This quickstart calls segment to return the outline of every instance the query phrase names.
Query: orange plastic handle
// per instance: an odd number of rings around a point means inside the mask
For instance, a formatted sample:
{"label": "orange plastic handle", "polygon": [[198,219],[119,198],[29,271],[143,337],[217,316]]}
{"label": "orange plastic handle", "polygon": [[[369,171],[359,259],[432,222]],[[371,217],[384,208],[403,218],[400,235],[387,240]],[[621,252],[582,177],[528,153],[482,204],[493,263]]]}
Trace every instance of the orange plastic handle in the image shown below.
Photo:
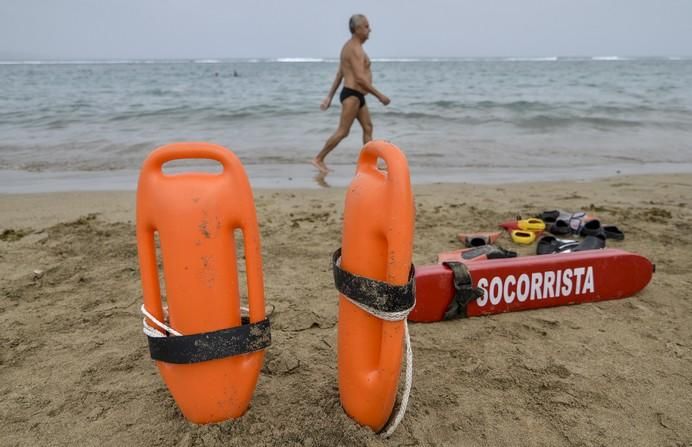
{"label": "orange plastic handle", "polygon": [[[354,178],[349,187],[345,202],[342,247],[342,268],[348,272],[397,285],[406,285],[411,264],[415,213],[407,161],[402,151],[393,144],[383,141],[372,141],[362,148]],[[359,423],[380,432],[390,417],[396,397],[402,360],[402,346],[404,331],[404,321],[390,322],[379,319],[363,311],[339,294],[338,358],[340,398],[345,411]],[[377,169],[377,161],[380,157],[387,164],[387,172]]]}
{"label": "orange plastic handle", "polygon": [[[163,317],[154,235],[158,233],[171,327],[185,335],[203,333],[241,325],[239,282],[234,231],[240,229],[243,235],[246,263],[248,298],[251,323],[265,319],[262,268],[258,227],[251,188],[242,165],[234,154],[221,146],[205,143],[176,143],[155,149],[143,164],[137,189],[137,237],[145,308],[161,321]],[[156,362],[171,393],[186,417],[196,423],[207,423],[238,417],[248,408],[265,354],[261,351],[201,363],[181,365]],[[166,162],[190,158],[216,160],[224,167],[222,173],[187,172],[171,175],[163,173],[162,168]]]}
{"label": "orange plastic handle", "polygon": [[232,170],[234,166],[238,166],[240,162],[234,154],[221,146],[200,142],[191,142],[189,143],[174,143],[167,145],[152,152],[148,158],[144,162],[142,170],[151,173],[160,172],[163,165],[168,162],[183,159],[207,159],[217,161],[224,167],[224,171]]}

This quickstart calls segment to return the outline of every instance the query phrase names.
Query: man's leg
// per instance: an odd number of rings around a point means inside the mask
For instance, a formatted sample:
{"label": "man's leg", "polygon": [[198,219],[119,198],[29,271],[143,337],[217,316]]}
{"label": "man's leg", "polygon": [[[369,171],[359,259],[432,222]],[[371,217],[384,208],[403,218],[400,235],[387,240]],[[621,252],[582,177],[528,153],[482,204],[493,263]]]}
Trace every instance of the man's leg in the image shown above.
{"label": "man's leg", "polygon": [[373,130],[373,126],[370,114],[367,105],[365,105],[358,110],[357,118],[362,128],[363,132],[363,144],[365,144],[372,140]]}
{"label": "man's leg", "polygon": [[351,126],[358,113],[360,104],[358,98],[351,96],[343,100],[339,125],[335,133],[328,138],[323,148],[312,161],[312,164],[318,168],[322,172],[329,172],[324,161],[325,157],[349,134]]}
{"label": "man's leg", "polygon": [[[362,128],[363,132],[363,143],[364,145],[373,139],[373,126],[370,114],[367,105],[364,105],[358,112],[357,118]],[[387,168],[383,160],[379,159],[378,162],[378,169],[386,170]]]}

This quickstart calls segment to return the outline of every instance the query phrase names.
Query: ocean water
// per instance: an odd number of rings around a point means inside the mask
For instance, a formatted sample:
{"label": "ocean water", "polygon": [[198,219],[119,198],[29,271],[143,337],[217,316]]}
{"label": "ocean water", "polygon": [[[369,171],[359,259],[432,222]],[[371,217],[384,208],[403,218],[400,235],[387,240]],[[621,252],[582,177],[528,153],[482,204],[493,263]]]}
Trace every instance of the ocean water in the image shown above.
{"label": "ocean water", "polygon": [[[336,127],[339,116],[338,94],[328,112],[318,110],[334,76],[338,61],[319,59],[256,60],[0,62],[0,192],[43,191],[73,189],[134,189],[138,168],[151,149],[175,141],[211,141],[232,149],[244,163],[254,186],[311,187],[348,184],[361,144],[361,130],[356,122],[350,135],[327,157],[327,164],[336,170],[324,179],[315,179],[315,170],[308,163]],[[414,182],[490,182],[571,179],[634,173],[692,172],[692,60],[683,58],[627,59],[614,57],[597,58],[409,59],[373,59],[374,84],[393,101],[386,108],[370,95],[367,99],[375,127],[375,138],[388,139],[406,152]]]}

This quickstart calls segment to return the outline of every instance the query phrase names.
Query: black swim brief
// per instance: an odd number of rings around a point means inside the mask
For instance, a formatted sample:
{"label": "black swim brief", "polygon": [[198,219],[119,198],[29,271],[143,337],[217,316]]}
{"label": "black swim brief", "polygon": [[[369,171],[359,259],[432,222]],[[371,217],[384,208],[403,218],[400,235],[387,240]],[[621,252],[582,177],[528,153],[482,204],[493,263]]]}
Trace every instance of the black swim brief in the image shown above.
{"label": "black swim brief", "polygon": [[359,108],[362,108],[366,103],[364,94],[356,90],[344,86],[340,94],[340,102],[342,103],[347,98],[351,96],[357,97],[360,103]]}

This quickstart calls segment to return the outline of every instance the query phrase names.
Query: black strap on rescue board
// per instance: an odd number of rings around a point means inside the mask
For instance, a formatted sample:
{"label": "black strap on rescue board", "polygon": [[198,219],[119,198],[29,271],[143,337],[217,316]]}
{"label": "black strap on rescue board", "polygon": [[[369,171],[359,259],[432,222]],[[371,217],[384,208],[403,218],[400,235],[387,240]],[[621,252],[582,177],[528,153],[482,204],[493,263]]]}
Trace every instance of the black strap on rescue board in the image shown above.
{"label": "black strap on rescue board", "polygon": [[466,310],[468,303],[478,298],[482,297],[484,293],[482,289],[473,286],[472,279],[466,265],[460,262],[444,262],[443,264],[452,270],[453,274],[454,287],[455,291],[454,296],[447,309],[444,315],[445,320],[466,316]]}

